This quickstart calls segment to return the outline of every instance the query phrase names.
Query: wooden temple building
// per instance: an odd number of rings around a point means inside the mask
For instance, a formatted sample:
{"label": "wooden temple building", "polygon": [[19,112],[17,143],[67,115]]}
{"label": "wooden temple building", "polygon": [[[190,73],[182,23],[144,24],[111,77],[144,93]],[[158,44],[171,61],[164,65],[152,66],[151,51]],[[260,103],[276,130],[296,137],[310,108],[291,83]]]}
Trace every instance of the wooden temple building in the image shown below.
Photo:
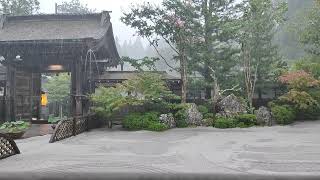
{"label": "wooden temple building", "polygon": [[115,44],[109,12],[104,12],[95,14],[65,14],[43,15],[19,16],[2,15],[0,19],[0,65],[0,106],[0,121],[13,121],[18,118],[39,118],[40,112],[41,80],[41,73],[71,72],[71,115],[78,116],[86,114],[89,108],[87,94],[94,90],[94,77],[98,75],[108,67],[118,66],[119,56]]}

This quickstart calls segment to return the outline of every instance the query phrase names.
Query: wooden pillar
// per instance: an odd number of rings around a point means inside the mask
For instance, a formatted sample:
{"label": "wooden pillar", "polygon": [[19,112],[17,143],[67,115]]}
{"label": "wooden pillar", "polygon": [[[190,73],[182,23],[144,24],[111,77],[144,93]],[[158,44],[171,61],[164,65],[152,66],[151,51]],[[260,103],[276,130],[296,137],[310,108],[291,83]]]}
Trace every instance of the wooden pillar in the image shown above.
{"label": "wooden pillar", "polygon": [[71,112],[73,116],[80,116],[83,114],[82,111],[82,103],[83,91],[82,89],[83,81],[81,77],[82,71],[81,73],[82,68],[81,63],[80,61],[76,61],[73,66],[72,68],[71,79],[71,104],[72,108]]}
{"label": "wooden pillar", "polygon": [[15,103],[16,95],[16,68],[9,64],[7,66],[7,79],[6,86],[5,105],[5,110],[6,108],[5,115],[5,120],[8,121],[15,121],[16,119],[16,101]]}

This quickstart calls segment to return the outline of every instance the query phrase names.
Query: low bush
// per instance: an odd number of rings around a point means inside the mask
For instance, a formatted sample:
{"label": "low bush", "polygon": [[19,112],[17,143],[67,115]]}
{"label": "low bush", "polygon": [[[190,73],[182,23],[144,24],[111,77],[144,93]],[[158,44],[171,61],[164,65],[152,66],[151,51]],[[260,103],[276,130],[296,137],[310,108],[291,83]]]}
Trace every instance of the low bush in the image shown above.
{"label": "low bush", "polygon": [[183,128],[188,127],[188,123],[186,121],[187,117],[186,110],[184,109],[182,109],[180,110],[174,114],[174,116],[176,123],[177,128]]}
{"label": "low bush", "polygon": [[18,121],[14,122],[7,122],[3,123],[0,127],[0,130],[4,131],[6,133],[17,133],[24,132],[30,127],[30,123],[23,121]]}
{"label": "low bush", "polygon": [[130,130],[142,130],[159,131],[163,131],[168,129],[168,127],[166,125],[159,122],[159,113],[157,112],[149,112],[145,113],[135,113],[131,114],[124,118],[123,123],[123,127]]}
{"label": "low bush", "polygon": [[243,115],[238,115],[236,118],[237,122],[237,126],[241,128],[246,127],[251,127],[257,125],[257,119],[256,115],[252,114],[241,114]]}
{"label": "low bush", "polygon": [[283,125],[291,124],[295,120],[296,114],[293,108],[289,106],[284,105],[282,106],[276,105],[271,108],[271,110],[273,115],[277,123]]}
{"label": "low bush", "polygon": [[176,123],[177,128],[183,128],[188,127],[188,123],[186,121],[187,117],[187,113],[186,112],[188,108],[188,104],[173,104],[171,107],[171,112],[174,116]]}
{"label": "low bush", "polygon": [[217,128],[224,129],[231,128],[235,128],[237,124],[235,119],[231,118],[220,117],[216,119],[214,123],[214,126]]}
{"label": "low bush", "polygon": [[160,123],[151,123],[147,128],[147,130],[160,132],[163,131],[164,131],[168,129],[167,125]]}

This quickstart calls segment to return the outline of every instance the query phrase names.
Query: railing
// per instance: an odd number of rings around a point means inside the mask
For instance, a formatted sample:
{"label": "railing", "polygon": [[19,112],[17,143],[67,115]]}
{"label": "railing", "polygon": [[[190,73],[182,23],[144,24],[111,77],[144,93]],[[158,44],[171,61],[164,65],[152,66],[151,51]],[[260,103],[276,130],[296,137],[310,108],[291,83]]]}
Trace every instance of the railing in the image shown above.
{"label": "railing", "polygon": [[75,136],[89,130],[89,123],[93,116],[94,115],[89,115],[85,116],[75,117],[63,120],[60,121],[55,128],[55,129],[50,139],[49,143],[53,143],[70,137]]}
{"label": "railing", "polygon": [[1,134],[0,132],[0,159],[2,159],[18,154],[20,154],[20,152],[15,142],[11,138],[4,134]]}

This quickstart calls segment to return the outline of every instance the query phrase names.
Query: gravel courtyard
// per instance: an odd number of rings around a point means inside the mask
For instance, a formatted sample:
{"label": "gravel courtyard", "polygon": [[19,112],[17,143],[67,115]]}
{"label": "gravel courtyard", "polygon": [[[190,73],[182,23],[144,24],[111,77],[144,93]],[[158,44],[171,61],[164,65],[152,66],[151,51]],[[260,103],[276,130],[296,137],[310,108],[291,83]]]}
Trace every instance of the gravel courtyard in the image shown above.
{"label": "gravel courtyard", "polygon": [[[0,179],[117,179],[124,179],[128,176],[132,179],[165,178],[169,179],[173,178],[192,179],[196,177],[210,179],[271,179],[316,179],[320,179],[320,121],[306,122],[284,127],[264,127],[245,129],[234,129],[222,130],[211,128],[197,128],[175,129],[160,133],[142,131],[130,132],[115,128],[114,130],[104,129],[96,130],[52,144],[48,143],[50,136],[35,137],[16,141],[22,153],[0,161]],[[96,178],[88,178],[94,176]]]}

